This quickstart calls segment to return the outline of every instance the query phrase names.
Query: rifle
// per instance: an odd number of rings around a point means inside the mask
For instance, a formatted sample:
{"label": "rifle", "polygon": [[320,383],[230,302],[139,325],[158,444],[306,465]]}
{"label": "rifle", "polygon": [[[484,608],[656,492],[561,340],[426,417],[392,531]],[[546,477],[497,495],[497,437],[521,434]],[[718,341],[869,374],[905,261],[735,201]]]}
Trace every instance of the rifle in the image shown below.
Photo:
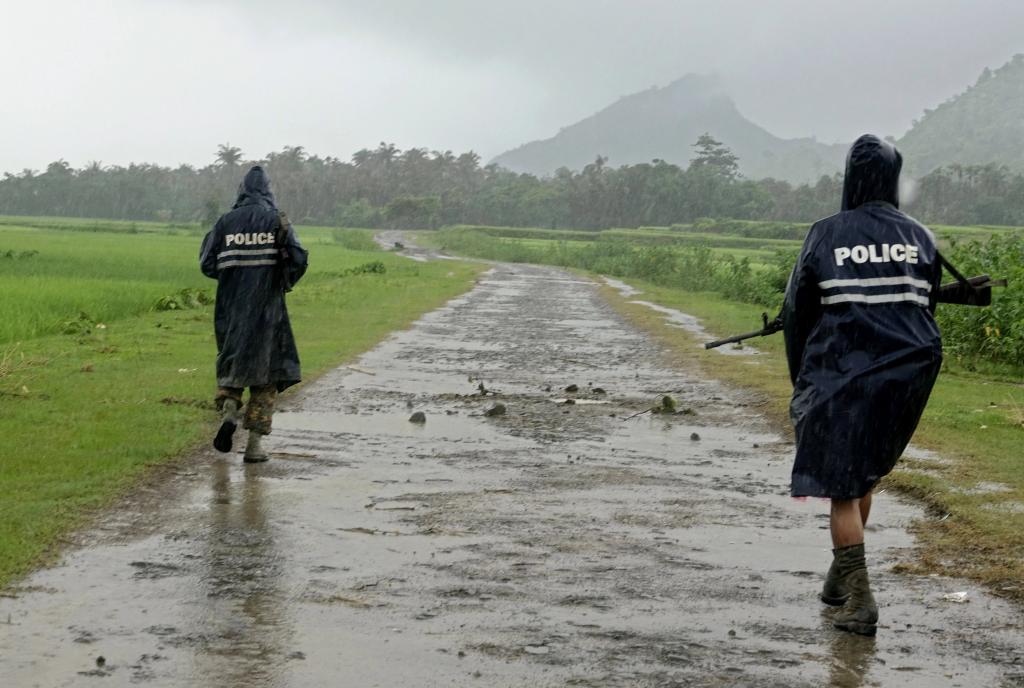
{"label": "rifle", "polygon": [[956,282],[945,284],[940,287],[937,294],[937,302],[944,303],[984,307],[991,305],[991,286],[1006,287],[1008,283],[1006,279],[993,280],[987,275],[981,275],[969,278],[965,278],[940,252],[937,256],[940,264],[956,278]]}
{"label": "rifle", "polygon": [[767,312],[762,312],[763,329],[709,342],[704,344],[704,349],[712,349],[726,344],[738,342],[757,337],[769,336],[783,330],[783,322],[781,314],[769,322]]}
{"label": "rifle", "polygon": [[278,252],[278,267],[281,277],[283,291],[287,293],[292,291],[293,286],[289,269],[289,265],[291,258],[288,248],[288,233],[289,221],[283,211],[278,211],[278,221],[275,230],[275,246]]}
{"label": "rifle", "polygon": [[[937,293],[937,302],[982,307],[991,305],[991,287],[1006,287],[1009,282],[1005,279],[992,279],[988,274],[965,278],[950,264],[940,254],[939,258],[943,265],[955,276],[957,281],[941,285]],[[775,334],[784,328],[781,314],[770,322],[766,313],[761,313],[764,327],[760,330],[709,342],[704,344],[704,349],[711,349],[727,344]]]}

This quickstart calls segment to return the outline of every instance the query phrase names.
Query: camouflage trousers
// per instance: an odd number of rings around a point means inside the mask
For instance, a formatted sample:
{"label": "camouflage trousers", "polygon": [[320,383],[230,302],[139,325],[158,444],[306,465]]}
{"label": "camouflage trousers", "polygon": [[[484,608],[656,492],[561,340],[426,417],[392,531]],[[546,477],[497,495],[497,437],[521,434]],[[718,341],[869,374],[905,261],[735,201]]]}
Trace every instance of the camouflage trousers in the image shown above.
{"label": "camouflage trousers", "polygon": [[[243,427],[262,435],[267,435],[271,433],[272,419],[277,392],[276,385],[270,385],[250,387],[249,399],[245,407]],[[222,410],[224,402],[229,399],[234,399],[241,406],[242,402],[243,388],[219,387],[215,400],[218,411]]]}

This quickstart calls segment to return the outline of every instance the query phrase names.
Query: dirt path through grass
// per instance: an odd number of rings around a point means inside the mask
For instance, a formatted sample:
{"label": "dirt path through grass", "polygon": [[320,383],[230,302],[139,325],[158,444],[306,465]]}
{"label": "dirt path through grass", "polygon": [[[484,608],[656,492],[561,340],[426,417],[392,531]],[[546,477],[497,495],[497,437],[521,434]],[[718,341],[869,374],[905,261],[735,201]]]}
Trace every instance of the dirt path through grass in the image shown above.
{"label": "dirt path through grass", "polygon": [[[921,514],[884,493],[878,497],[869,553],[883,619],[877,639],[835,633],[815,597],[829,560],[824,503],[794,501],[786,496],[790,452],[746,394],[670,364],[667,353],[603,302],[597,285],[552,268],[497,265],[471,291],[296,395],[276,420],[271,463],[254,467],[206,452],[166,472],[86,533],[60,566],[34,574],[0,604],[0,672],[6,685],[293,686],[625,686],[1018,685],[1024,681],[1024,634],[1019,609],[959,580],[894,574],[893,565],[910,558],[906,524]],[[689,413],[623,419],[650,406],[667,392]],[[942,595],[965,590],[969,603],[946,602]],[[425,411],[426,424],[409,423],[412,411]],[[508,409],[503,415],[483,415],[498,402]]]}

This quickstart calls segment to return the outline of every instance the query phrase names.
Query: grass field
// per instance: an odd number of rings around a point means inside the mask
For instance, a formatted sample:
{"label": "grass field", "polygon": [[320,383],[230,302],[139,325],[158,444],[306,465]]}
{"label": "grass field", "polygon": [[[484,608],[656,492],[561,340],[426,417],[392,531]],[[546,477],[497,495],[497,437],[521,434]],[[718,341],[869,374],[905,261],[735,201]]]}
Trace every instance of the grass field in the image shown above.
{"label": "grass field", "polygon": [[[718,221],[708,219],[689,225],[677,224],[670,227],[644,227],[636,229],[612,229],[588,231],[514,227],[472,226],[458,225],[449,229],[469,229],[488,236],[508,239],[542,248],[548,242],[590,242],[606,240],[626,241],[634,245],[669,246],[685,246],[704,245],[716,250],[727,249],[741,255],[745,251],[770,255],[777,250],[798,250],[811,223],[788,223],[726,220]],[[942,245],[948,246],[951,240],[960,241],[983,239],[999,234],[1019,232],[1024,228],[997,226],[961,226],[933,225],[932,229]]]}
{"label": "grass field", "polygon": [[[0,259],[0,309],[4,314],[0,345],[0,587],[53,553],[62,536],[97,508],[126,491],[148,466],[169,460],[208,438],[212,429],[215,349],[211,306],[161,312],[152,309],[157,299],[185,288],[214,289],[215,283],[198,273],[199,232],[182,232],[175,237],[152,230],[135,234],[43,228],[0,222],[0,254],[39,251],[31,256]],[[352,251],[341,244],[367,245],[367,238],[323,228],[298,228],[311,254],[309,274],[289,297],[289,307],[307,381],[319,373],[372,347],[379,340],[470,287],[480,267],[459,263],[416,263],[384,252]],[[380,261],[386,271],[352,275],[352,268]],[[79,324],[64,335],[60,325],[70,319]]]}
{"label": "grass field", "polygon": [[[0,310],[5,316],[0,322],[0,345],[60,332],[84,313],[91,322],[105,323],[151,310],[158,300],[182,289],[211,289],[215,284],[196,269],[202,232],[181,230],[176,234],[156,232],[160,225],[148,224],[145,233],[122,233],[118,228],[126,223],[112,223],[113,231],[91,230],[87,232],[38,228],[48,226],[47,221],[36,221],[39,226],[7,225],[0,221]],[[310,269],[310,277],[315,278],[367,257],[351,256],[344,249],[356,246],[364,250],[374,250],[373,240],[366,231],[305,227],[300,230],[302,241],[317,252]]]}

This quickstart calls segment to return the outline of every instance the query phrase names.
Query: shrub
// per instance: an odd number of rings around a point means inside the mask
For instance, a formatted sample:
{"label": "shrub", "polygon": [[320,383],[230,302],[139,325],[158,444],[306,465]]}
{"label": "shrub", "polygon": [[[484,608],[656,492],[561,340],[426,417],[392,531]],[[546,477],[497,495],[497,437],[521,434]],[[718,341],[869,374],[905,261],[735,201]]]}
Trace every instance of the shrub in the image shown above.
{"label": "shrub", "polygon": [[358,229],[343,229],[339,228],[334,230],[332,234],[333,241],[347,249],[359,251],[378,251],[380,248],[373,239],[373,234],[371,231]]}
{"label": "shrub", "polygon": [[208,290],[193,288],[185,288],[176,292],[158,299],[154,306],[154,310],[161,311],[184,310],[196,308],[211,304],[214,300]]}

